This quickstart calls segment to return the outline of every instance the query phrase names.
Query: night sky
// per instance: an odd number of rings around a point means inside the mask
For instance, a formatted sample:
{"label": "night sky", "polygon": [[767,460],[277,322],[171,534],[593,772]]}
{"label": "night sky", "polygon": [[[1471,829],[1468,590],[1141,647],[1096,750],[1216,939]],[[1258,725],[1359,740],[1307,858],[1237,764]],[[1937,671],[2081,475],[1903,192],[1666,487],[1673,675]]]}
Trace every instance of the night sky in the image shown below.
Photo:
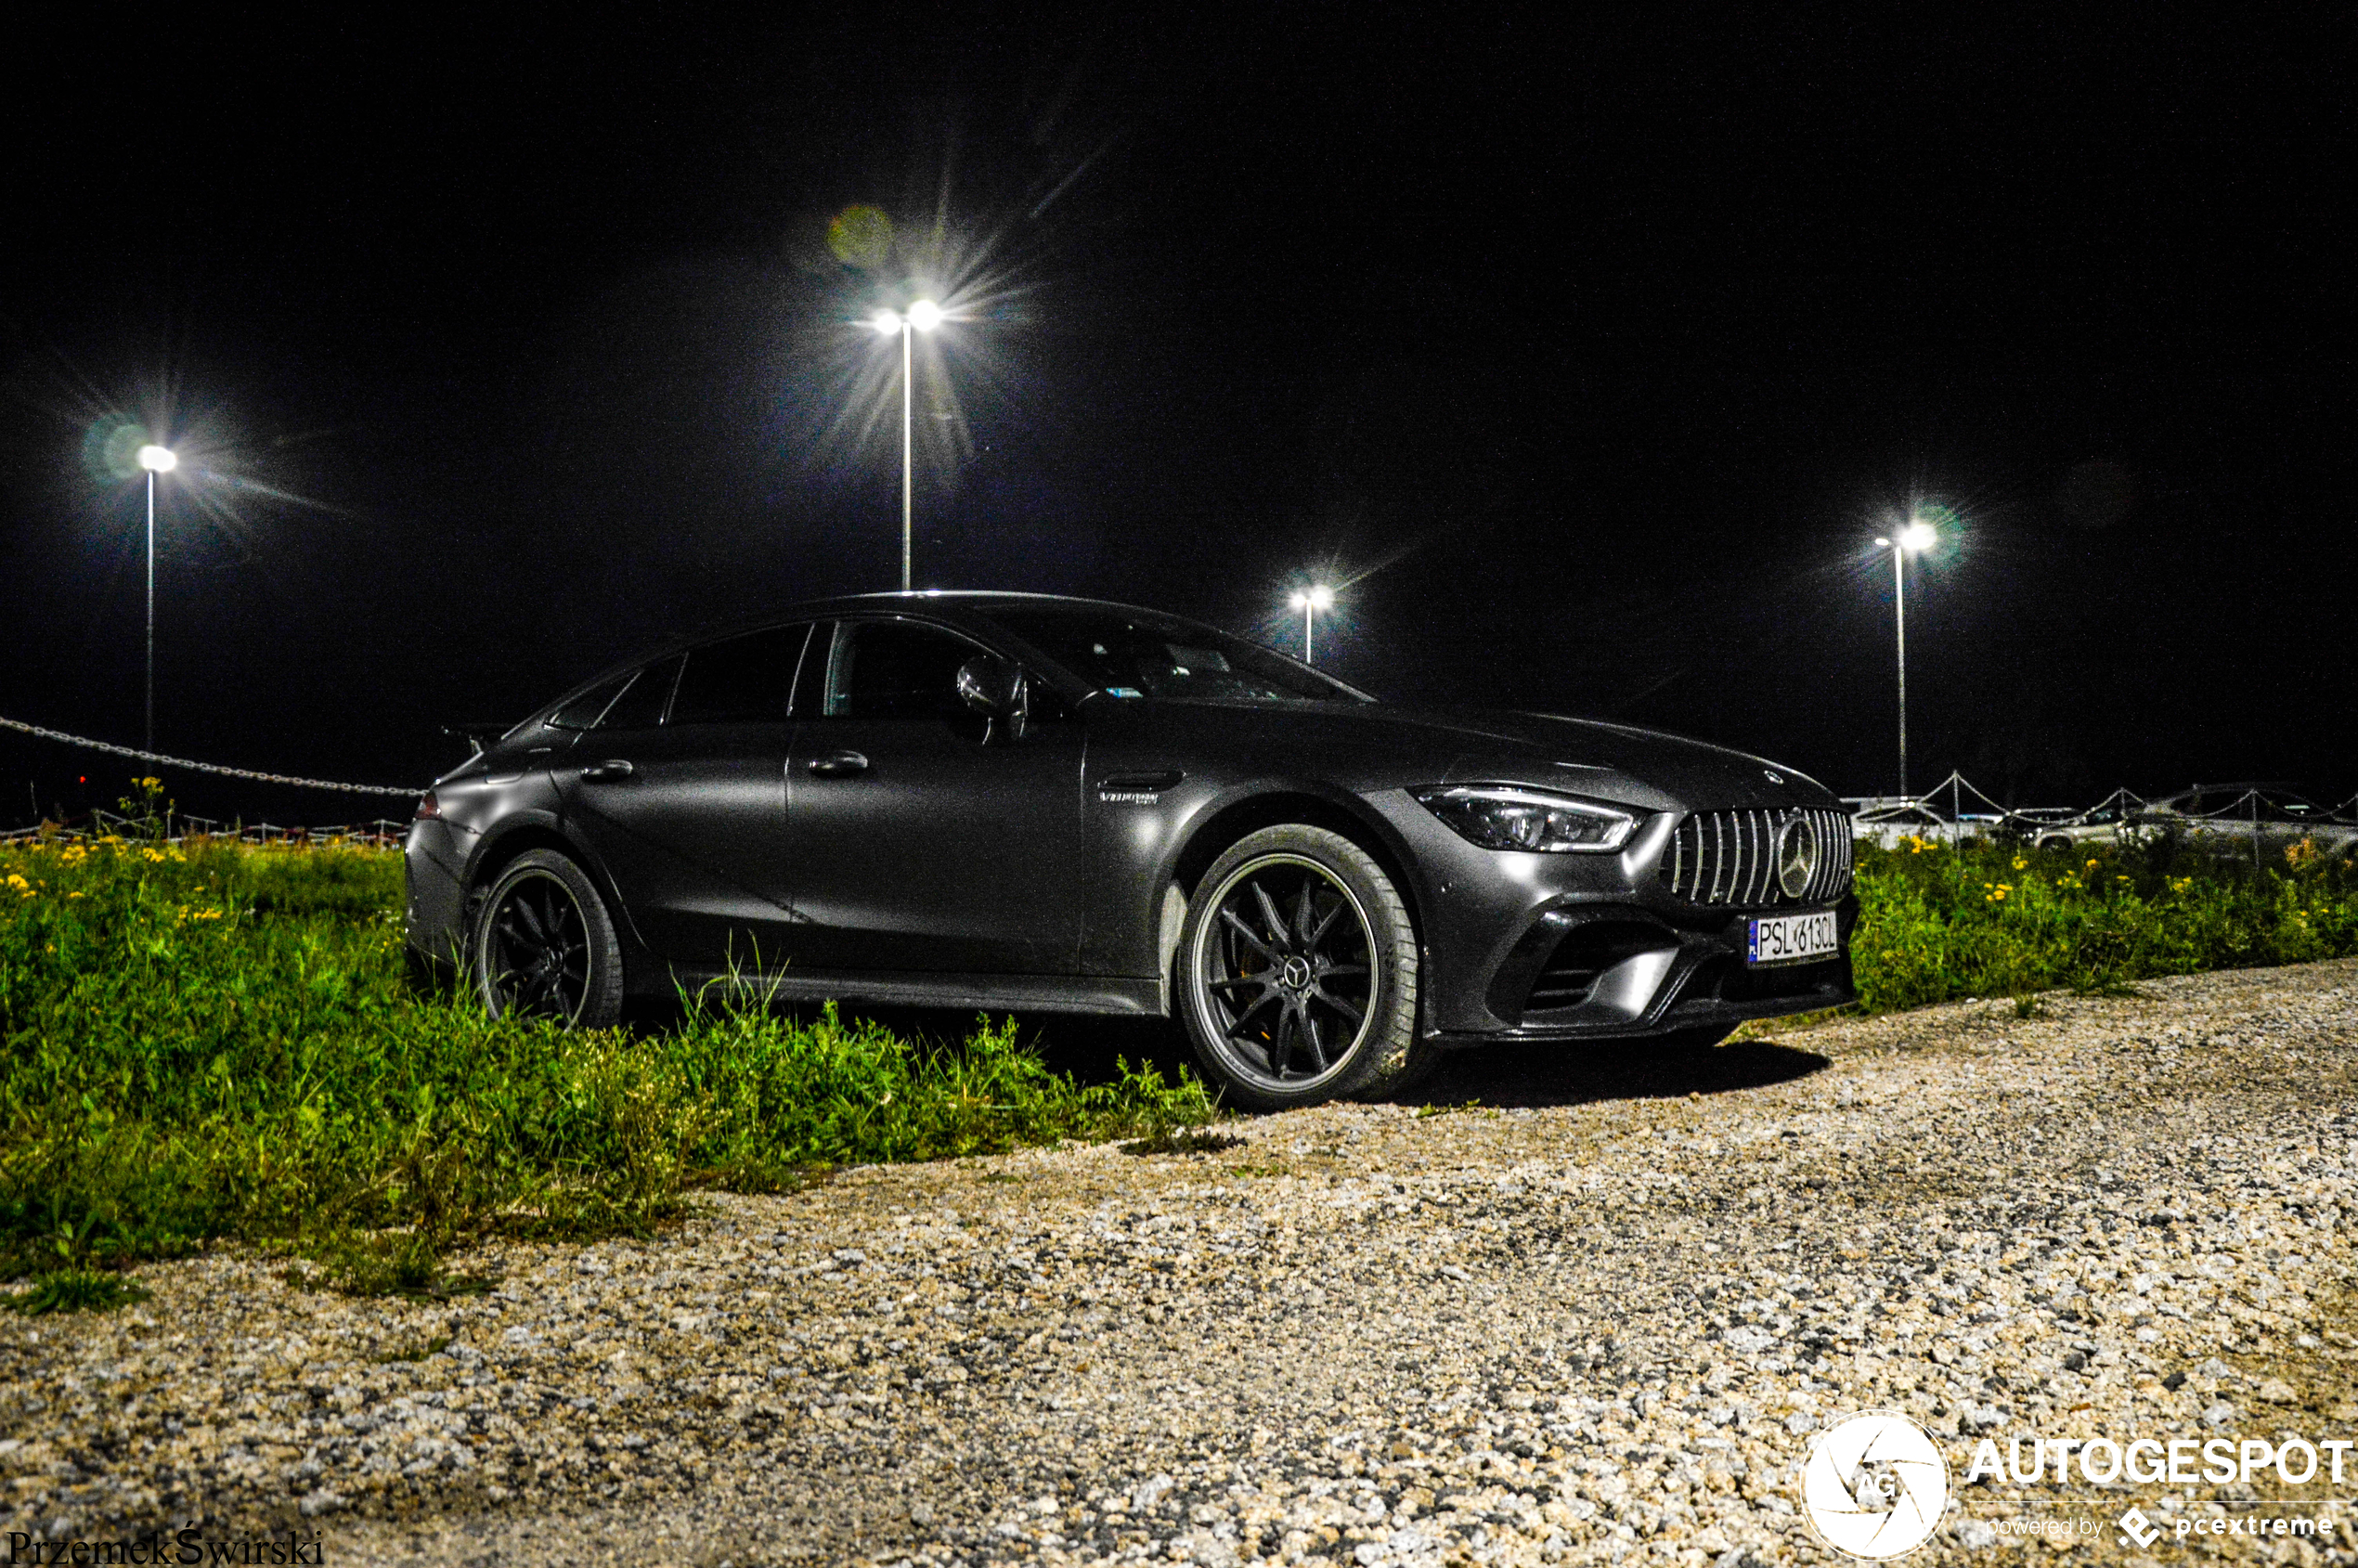
{"label": "night sky", "polygon": [[[1341,587],[1318,662],[1388,697],[1613,717],[1766,753],[1854,795],[1895,786],[1891,567],[1871,542],[1914,505],[1955,516],[1909,584],[1911,777],[1924,785],[1955,766],[2015,802],[2063,804],[2211,779],[2298,779],[2329,800],[2358,791],[2348,310],[2349,27],[2246,11],[1953,15],[1933,23],[1668,7],[1572,25],[1536,12],[1301,6],[1222,20],[843,6],[728,19],[675,6],[526,20],[238,23],[184,14],[117,46],[18,52],[6,114],[12,240],[0,306],[0,715],[136,745],[143,624],[140,491],[99,450],[124,422],[165,433],[188,457],[159,503],[159,748],[253,768],[420,786],[464,754],[442,723],[512,717],[634,649],[808,597],[895,586],[899,547],[897,357],[860,319],[924,288],[957,309],[917,362],[917,584],[1102,595],[1185,613],[1298,652],[1284,595],[1314,575]],[[0,735],[0,824],[121,794],[126,763]],[[168,774],[184,807],[317,823],[402,809]],[[829,221],[858,203],[889,214],[892,248],[841,260]]]}

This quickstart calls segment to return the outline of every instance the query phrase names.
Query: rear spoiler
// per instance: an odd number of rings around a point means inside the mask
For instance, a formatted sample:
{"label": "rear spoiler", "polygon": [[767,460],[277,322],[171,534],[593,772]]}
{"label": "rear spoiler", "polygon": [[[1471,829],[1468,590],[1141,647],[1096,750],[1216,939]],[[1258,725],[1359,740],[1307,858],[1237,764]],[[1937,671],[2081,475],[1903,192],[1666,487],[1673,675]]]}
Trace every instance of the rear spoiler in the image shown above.
{"label": "rear spoiler", "polygon": [[489,720],[449,724],[442,727],[442,733],[467,740],[475,755],[481,755],[489,744],[499,739],[515,727],[512,721]]}

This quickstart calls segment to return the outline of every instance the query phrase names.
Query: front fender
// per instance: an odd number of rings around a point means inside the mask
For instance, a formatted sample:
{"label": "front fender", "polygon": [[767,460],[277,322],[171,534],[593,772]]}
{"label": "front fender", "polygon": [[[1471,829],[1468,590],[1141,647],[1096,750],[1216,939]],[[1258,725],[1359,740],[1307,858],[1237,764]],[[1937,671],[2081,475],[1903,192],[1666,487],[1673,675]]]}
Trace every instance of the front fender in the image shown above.
{"label": "front fender", "polygon": [[1196,876],[1234,841],[1264,826],[1302,821],[1343,831],[1370,849],[1393,879],[1417,920],[1430,895],[1422,867],[1394,825],[1362,796],[1329,782],[1273,774],[1233,783],[1189,787],[1191,780],[1150,801],[1089,799],[1093,906],[1083,937],[1083,968],[1088,973],[1141,978],[1165,978],[1169,943],[1175,938],[1173,892],[1184,897]]}

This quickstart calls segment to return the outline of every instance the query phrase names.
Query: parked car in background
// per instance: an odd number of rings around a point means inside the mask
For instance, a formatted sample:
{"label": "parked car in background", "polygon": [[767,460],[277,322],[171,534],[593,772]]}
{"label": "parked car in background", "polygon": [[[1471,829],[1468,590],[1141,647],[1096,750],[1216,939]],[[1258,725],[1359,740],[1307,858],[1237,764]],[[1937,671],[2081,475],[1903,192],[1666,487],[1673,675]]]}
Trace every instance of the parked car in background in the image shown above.
{"label": "parked car in background", "polygon": [[1889,850],[1911,839],[1947,844],[1961,836],[1967,839],[2001,831],[2005,819],[1995,813],[1963,813],[1952,818],[1921,798],[1903,797],[1845,797],[1844,804],[1852,810],[1851,827],[1854,842],[1872,842]]}
{"label": "parked car in background", "polygon": [[2197,784],[2163,799],[2148,803],[2133,814],[2134,825],[2145,832],[2173,832],[2218,854],[2257,854],[2262,861],[2281,858],[2287,850],[2306,841],[2320,854],[2342,858],[2358,852],[2358,823],[2340,820],[2328,809],[2287,785],[2262,783]]}
{"label": "parked car in background", "polygon": [[2141,831],[2130,821],[2135,808],[2115,801],[2054,821],[2024,818],[2023,837],[2029,843],[2041,849],[2062,850],[2082,846],[2109,844],[2125,841],[2135,841]]}
{"label": "parked car in background", "polygon": [[422,797],[407,848],[407,942],[421,965],[456,965],[487,1010],[592,1028],[614,1023],[625,995],[720,984],[793,999],[1175,1017],[1231,1102],[1271,1109],[1397,1089],[1444,1048],[1497,1041],[1682,1051],[1717,1042],[1743,1019],[1828,1008],[1854,1000],[1848,944],[1857,915],[1846,816],[1821,784],[1777,762],[1629,727],[1542,715],[1392,706],[1268,648],[1149,609],[1036,595],[924,593],[814,602],[734,636],[693,641],[633,660],[546,704]]}

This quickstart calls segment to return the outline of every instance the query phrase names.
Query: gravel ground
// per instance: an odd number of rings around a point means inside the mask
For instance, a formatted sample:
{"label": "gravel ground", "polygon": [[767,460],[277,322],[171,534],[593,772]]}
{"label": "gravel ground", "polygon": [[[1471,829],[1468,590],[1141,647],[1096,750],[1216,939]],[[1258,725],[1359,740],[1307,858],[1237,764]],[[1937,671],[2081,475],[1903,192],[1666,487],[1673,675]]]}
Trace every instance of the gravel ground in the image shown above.
{"label": "gravel ground", "polygon": [[[1701,1064],[1647,1069],[1496,1053],[1460,1057],[1419,1104],[1335,1108],[1235,1123],[1229,1147],[1173,1155],[1094,1147],[919,1167],[862,1169],[788,1198],[711,1198],[700,1218],[649,1242],[501,1249],[466,1261],[500,1280],[493,1295],[441,1304],[349,1300],[289,1288],[271,1261],[231,1252],[142,1271],[154,1300],[114,1316],[0,1321],[0,1507],[27,1536],[98,1537],[191,1521],[211,1540],[292,1530],[331,1562],[1833,1562],[1796,1514],[1795,1476],[1814,1432],[1860,1407],[1905,1409],[1937,1436],[1951,1466],[1950,1510],[1917,1561],[2238,1559],[2352,1562],[2358,1453],[2345,1485],[2181,1487],[1965,1482],[1979,1437],[2358,1438],[2358,1346],[2348,1244],[2358,1173],[2358,961],[2146,983],[2136,997],[1965,1004],[1725,1045]],[[2331,1520],[2329,1539],[2175,1536],[2179,1521],[2290,1510]],[[2165,1532],[2149,1555],[2121,1542],[2113,1522],[2132,1501]],[[2063,1548],[2015,1530],[2086,1517],[2103,1528]]]}

